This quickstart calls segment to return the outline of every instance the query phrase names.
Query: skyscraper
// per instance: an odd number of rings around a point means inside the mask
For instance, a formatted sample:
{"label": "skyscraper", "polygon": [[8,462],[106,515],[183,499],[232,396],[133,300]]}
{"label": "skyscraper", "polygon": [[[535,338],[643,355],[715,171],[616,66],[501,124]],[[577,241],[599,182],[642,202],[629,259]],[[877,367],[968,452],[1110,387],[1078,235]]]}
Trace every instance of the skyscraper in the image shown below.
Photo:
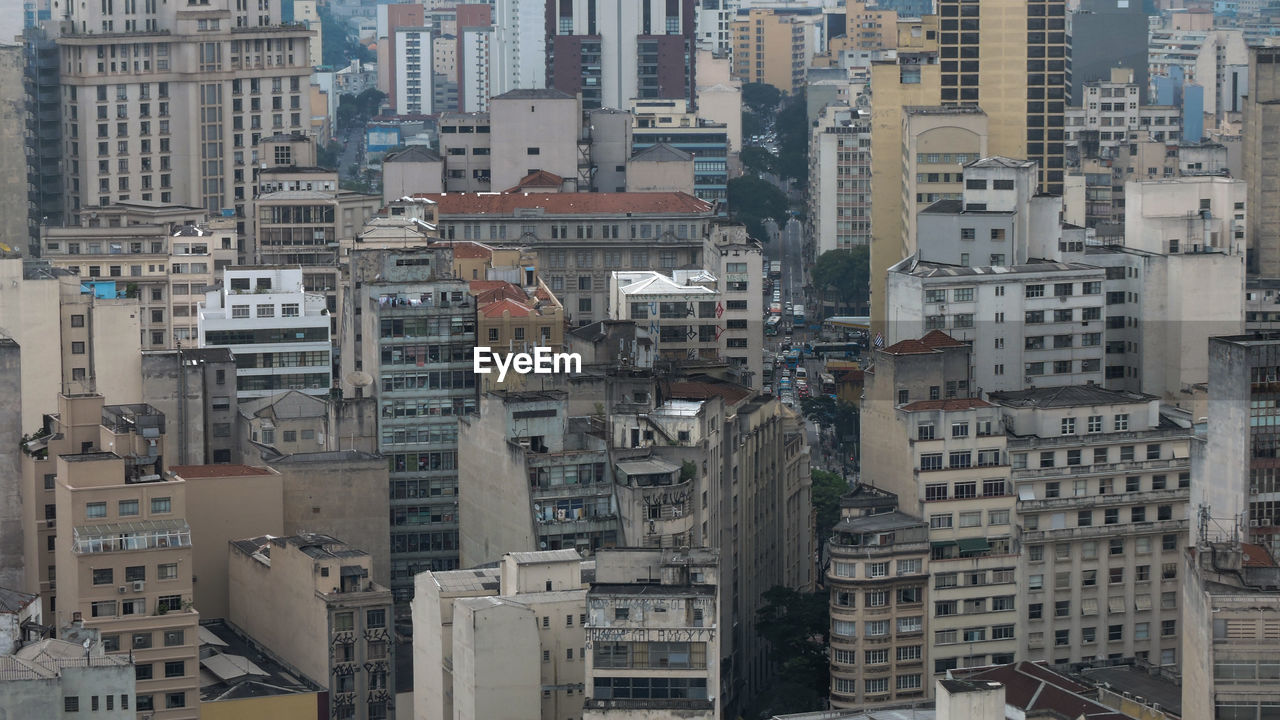
{"label": "skyscraper", "polygon": [[1280,151],[1280,64],[1280,53],[1273,48],[1251,48],[1249,68],[1249,90],[1244,104],[1243,155],[1244,178],[1248,189],[1248,231],[1247,268],[1250,273],[1275,278],[1280,272],[1280,201],[1274,189],[1280,178],[1280,168],[1277,164],[1277,155]]}
{"label": "skyscraper", "polygon": [[236,231],[244,233],[245,207],[260,138],[284,132],[300,132],[310,124],[310,29],[282,25],[280,3],[255,5],[219,0],[182,4],[122,2],[116,14],[113,0],[97,3],[68,4],[60,38],[63,94],[64,188],[70,223],[86,208],[127,201],[187,204],[240,218]]}

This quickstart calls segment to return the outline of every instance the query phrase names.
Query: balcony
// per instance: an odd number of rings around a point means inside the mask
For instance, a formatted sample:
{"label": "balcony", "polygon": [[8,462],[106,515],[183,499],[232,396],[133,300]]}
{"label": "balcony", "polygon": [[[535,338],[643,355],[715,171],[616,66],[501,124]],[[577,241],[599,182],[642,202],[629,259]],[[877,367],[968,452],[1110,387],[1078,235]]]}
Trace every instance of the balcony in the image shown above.
{"label": "balcony", "polygon": [[584,709],[605,710],[631,710],[635,711],[652,710],[691,711],[714,711],[715,704],[713,700],[688,698],[684,699],[601,699],[589,698],[584,701]]}
{"label": "balcony", "polygon": [[1092,526],[1043,530],[1024,530],[1022,534],[1022,543],[1031,543],[1051,541],[1097,539],[1116,535],[1118,530],[1128,534],[1140,534],[1185,531],[1189,526],[1188,519]]}
{"label": "balcony", "polygon": [[80,526],[73,529],[73,546],[75,554],[83,554],[191,547],[191,531],[185,520],[147,520],[141,521]]}
{"label": "balcony", "polygon": [[1124,473],[1135,473],[1163,469],[1190,469],[1189,458],[1171,458],[1165,459],[1121,462],[1117,463],[1085,464],[1080,465],[1030,468],[1020,468],[1012,470],[1012,476],[1015,481],[1025,479],[1037,479],[1050,480],[1056,478],[1076,478],[1093,475]]}
{"label": "balcony", "polygon": [[1169,489],[1140,492],[1062,497],[1033,500],[1019,500],[1017,504],[1019,512],[1078,509],[1082,510],[1148,503],[1187,501],[1189,497],[1189,488]]}
{"label": "balcony", "polygon": [[1185,429],[1153,429],[1141,431],[1130,431],[1042,437],[1038,436],[1009,436],[1008,447],[1009,452],[1023,450],[1050,449],[1064,447],[1089,447],[1115,444],[1127,441],[1166,439],[1183,439],[1190,438]]}

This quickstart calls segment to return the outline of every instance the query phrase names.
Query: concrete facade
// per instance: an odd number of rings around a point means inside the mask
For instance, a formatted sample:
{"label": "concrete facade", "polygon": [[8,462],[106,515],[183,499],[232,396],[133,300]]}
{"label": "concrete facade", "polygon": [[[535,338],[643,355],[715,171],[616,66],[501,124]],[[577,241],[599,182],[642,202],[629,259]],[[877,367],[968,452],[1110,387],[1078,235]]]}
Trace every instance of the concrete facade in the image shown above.
{"label": "concrete facade", "polygon": [[167,434],[175,440],[173,462],[180,465],[195,465],[232,462],[239,454],[236,441],[240,433],[234,385],[236,372],[234,356],[228,349],[182,350],[143,352],[142,357],[142,401],[155,407],[165,416]]}
{"label": "concrete facade", "polygon": [[[30,144],[26,140],[28,132],[28,99],[24,84],[24,70],[27,60],[23,44],[10,44],[15,38],[4,38],[0,48],[0,110],[0,163],[0,235],[11,250],[22,251],[28,243],[23,240],[30,238],[27,186],[28,165],[25,148]],[[30,121],[33,126],[39,122],[38,116],[33,116]]]}
{"label": "concrete facade", "polygon": [[848,250],[855,246],[869,245],[871,241],[871,130],[869,113],[844,106],[829,106],[820,111],[819,118],[812,131],[809,155],[809,221],[811,234],[817,238],[816,256],[832,250]]}
{"label": "concrete facade", "polygon": [[30,494],[24,493],[22,450],[23,450],[21,349],[15,341],[7,337],[0,337],[0,377],[4,378],[4,387],[0,394],[4,399],[0,404],[0,448],[0,454],[0,506],[4,509],[0,521],[0,582],[0,587],[18,589],[27,587],[25,574],[38,572],[35,567],[27,569],[25,543],[35,541],[34,536],[28,541],[24,532],[26,512],[23,507],[24,494],[28,504],[35,500]]}
{"label": "concrete facade", "polygon": [[5,680],[0,686],[0,706],[15,717],[46,718],[50,720],[75,719],[87,711],[104,720],[134,720],[139,714],[134,708],[135,688],[135,667],[126,656],[104,655],[101,642],[95,643],[87,650],[78,643],[49,639],[21,648],[15,653],[0,657]]}
{"label": "concrete facade", "polygon": [[771,85],[787,95],[797,92],[804,85],[805,69],[813,50],[809,45],[805,22],[796,16],[766,8],[751,8],[730,23],[733,46],[732,61],[733,77],[741,83],[762,83]]}
{"label": "concrete facade", "polygon": [[940,200],[962,200],[964,191],[964,169],[968,164],[987,157],[987,117],[980,108],[969,106],[911,106],[903,109],[902,145],[906,166],[902,171],[904,180],[901,199],[903,248],[916,248],[920,246],[917,227],[918,215],[923,209]]}
{"label": "concrete facade", "polygon": [[1280,146],[1280,72],[1276,68],[1277,53],[1267,48],[1256,48],[1249,52],[1249,90],[1243,110],[1243,179],[1247,186],[1248,198],[1249,272],[1266,277],[1280,276],[1280,206],[1276,199],[1280,178],[1276,171],[1278,158],[1276,148]]}

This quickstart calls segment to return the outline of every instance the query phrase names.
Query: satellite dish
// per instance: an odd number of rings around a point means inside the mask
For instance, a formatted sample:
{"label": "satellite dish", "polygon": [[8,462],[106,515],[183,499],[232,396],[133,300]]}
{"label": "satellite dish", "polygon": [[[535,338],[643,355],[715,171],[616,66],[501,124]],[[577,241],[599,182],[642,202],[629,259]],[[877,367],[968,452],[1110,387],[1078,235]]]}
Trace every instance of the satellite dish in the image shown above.
{"label": "satellite dish", "polygon": [[367,387],[373,383],[373,378],[367,372],[361,371],[354,371],[345,376],[346,382],[355,387]]}

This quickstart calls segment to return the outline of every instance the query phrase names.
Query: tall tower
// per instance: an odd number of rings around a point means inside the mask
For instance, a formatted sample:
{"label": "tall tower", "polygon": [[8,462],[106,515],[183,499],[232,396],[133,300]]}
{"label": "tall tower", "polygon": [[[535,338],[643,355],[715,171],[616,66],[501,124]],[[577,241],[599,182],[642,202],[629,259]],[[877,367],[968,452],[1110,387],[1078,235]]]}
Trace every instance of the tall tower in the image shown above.
{"label": "tall tower", "polygon": [[259,139],[277,134],[301,133],[310,126],[310,45],[315,33],[302,27],[282,24],[280,3],[249,3],[226,0],[188,0],[184,3],[149,0],[105,0],[93,3],[70,3],[61,23],[62,119],[66,151],[63,176],[68,222],[77,223],[86,208],[131,201],[185,204],[239,218],[237,231],[242,233]]}
{"label": "tall tower", "polygon": [[941,77],[941,102],[945,105],[978,105],[989,115],[990,152],[997,155],[1035,160],[1039,165],[1039,188],[1041,192],[1063,193],[1064,157],[1064,113],[1071,86],[1070,38],[1066,27],[1066,0],[938,0]]}
{"label": "tall tower", "polygon": [[1243,175],[1248,187],[1247,209],[1249,246],[1247,250],[1247,268],[1249,273],[1269,277],[1280,275],[1280,199],[1276,192],[1280,171],[1276,161],[1280,158],[1280,64],[1280,49],[1256,46],[1250,50],[1248,94],[1244,103],[1243,142]]}

